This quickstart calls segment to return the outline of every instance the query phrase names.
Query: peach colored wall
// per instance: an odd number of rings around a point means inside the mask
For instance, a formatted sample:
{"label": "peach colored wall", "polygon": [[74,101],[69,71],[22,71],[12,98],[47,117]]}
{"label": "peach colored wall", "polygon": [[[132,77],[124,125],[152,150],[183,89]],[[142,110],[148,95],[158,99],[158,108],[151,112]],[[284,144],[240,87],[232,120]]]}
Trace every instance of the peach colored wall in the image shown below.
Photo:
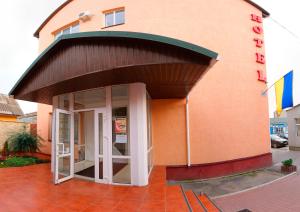
{"label": "peach colored wall", "polygon": [[154,151],[154,165],[162,165],[166,164],[171,165],[181,165],[186,164],[186,158],[187,160],[186,151],[186,134],[185,125],[186,121],[185,116],[185,100],[152,100],[151,106],[152,114],[152,136]]}
{"label": "peach colored wall", "polygon": [[52,106],[50,105],[42,104],[38,104],[37,117],[37,133],[43,140],[40,142],[42,143],[41,152],[47,154],[51,154],[51,142],[49,142],[48,132],[49,128],[49,113],[53,112],[52,111]]}
{"label": "peach colored wall", "polygon": [[[157,34],[184,40],[207,48],[219,53],[220,59],[197,84],[190,94],[191,159],[194,164],[222,161],[252,156],[270,152],[270,147],[268,123],[268,107],[267,97],[260,95],[267,85],[257,81],[257,68],[266,69],[263,65],[255,64],[255,56],[256,48],[253,41],[254,35],[251,29],[254,23],[250,21],[250,13],[261,15],[260,11],[243,0],[191,0],[187,1],[177,0],[153,0],[149,1],[131,0],[74,0],[52,18],[46,26],[40,31],[40,52],[55,40],[51,33],[65,25],[76,20],[80,12],[88,10],[93,14],[92,20],[85,22],[80,22],[80,31],[116,30],[133,31]],[[153,103],[153,121],[154,159],[156,164],[184,164],[186,155],[185,150],[185,115],[183,110],[179,109],[180,104],[185,105],[181,100],[172,100],[171,106],[167,105],[168,101],[156,100]],[[104,29],[102,10],[125,6],[125,24]],[[169,128],[170,124],[175,126],[172,133]],[[175,144],[183,144],[176,148]]]}

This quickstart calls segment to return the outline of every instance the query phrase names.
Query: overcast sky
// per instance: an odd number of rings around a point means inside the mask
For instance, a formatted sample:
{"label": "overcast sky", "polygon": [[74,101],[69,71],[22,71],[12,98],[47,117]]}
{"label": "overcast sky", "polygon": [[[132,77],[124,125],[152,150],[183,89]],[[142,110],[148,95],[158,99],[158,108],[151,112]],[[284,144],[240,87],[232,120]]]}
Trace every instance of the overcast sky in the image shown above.
{"label": "overcast sky", "polygon": [[[33,37],[33,33],[49,14],[66,0],[10,0],[8,1],[0,1],[0,8],[2,8],[0,15],[2,32],[0,36],[0,93],[7,94],[22,74],[38,55],[38,40]],[[300,92],[295,89],[296,85],[300,83],[300,29],[299,25],[300,15],[299,11],[300,5],[299,0],[256,0],[254,1],[271,13],[271,17],[264,20],[267,67],[267,73],[269,85],[273,83],[290,70],[294,69],[294,104],[300,104]],[[275,108],[274,88],[269,91],[269,108],[271,116]],[[36,111],[36,105],[32,103],[21,102],[21,106],[25,113]],[[286,27],[291,33],[283,28]],[[275,22],[280,22],[280,25]]]}

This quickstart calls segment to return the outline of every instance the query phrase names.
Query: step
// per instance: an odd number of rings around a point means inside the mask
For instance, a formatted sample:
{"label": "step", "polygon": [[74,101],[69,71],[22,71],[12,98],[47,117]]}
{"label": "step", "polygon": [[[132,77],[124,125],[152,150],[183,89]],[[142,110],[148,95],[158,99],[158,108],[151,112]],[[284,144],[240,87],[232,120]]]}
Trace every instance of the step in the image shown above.
{"label": "step", "polygon": [[201,204],[194,192],[192,190],[184,191],[184,190],[181,185],[181,188],[183,195],[188,207],[190,212],[206,212],[206,210]]}
{"label": "step", "polygon": [[205,193],[201,193],[198,195],[195,194],[199,200],[206,209],[209,212],[221,212],[221,209],[217,207],[217,206],[214,202],[214,201],[209,198]]}

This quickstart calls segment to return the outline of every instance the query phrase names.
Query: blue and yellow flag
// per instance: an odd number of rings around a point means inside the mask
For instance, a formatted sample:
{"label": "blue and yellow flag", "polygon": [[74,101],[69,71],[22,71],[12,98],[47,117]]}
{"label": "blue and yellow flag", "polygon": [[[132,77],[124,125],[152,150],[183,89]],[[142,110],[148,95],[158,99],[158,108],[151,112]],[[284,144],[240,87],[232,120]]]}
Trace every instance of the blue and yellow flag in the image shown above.
{"label": "blue and yellow flag", "polygon": [[285,76],[278,80],[275,84],[276,104],[276,109],[278,116],[281,114],[282,110],[289,107],[293,107],[293,71],[288,72]]}

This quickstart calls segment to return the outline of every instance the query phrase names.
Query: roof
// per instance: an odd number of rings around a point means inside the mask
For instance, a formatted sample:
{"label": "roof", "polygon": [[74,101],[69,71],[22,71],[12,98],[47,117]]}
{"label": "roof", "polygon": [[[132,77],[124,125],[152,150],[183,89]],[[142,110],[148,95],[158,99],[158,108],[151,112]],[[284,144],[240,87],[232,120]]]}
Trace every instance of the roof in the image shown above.
{"label": "roof", "polygon": [[57,39],[46,49],[41,53],[23,74],[11,90],[9,95],[14,95],[15,91],[21,82],[31,71],[36,64],[40,61],[55,47],[64,40],[68,40],[82,38],[95,38],[99,37],[124,38],[135,39],[153,41],[155,42],[167,44],[172,46],[176,46],[184,49],[189,50],[195,53],[200,54],[212,59],[216,60],[218,56],[218,53],[197,45],[180,40],[163,36],[151,34],[134,32],[120,31],[95,31],[93,32],[86,32],[70,34],[62,35]]}
{"label": "roof", "polygon": [[251,0],[243,0],[255,7],[261,11],[264,18],[265,18],[270,16],[270,13],[260,6]]}
{"label": "roof", "polygon": [[28,113],[23,115],[18,118],[22,119],[21,118],[36,117],[37,116],[37,112],[31,112],[33,113]]}
{"label": "roof", "polygon": [[86,32],[63,35],[53,42],[30,66],[11,90],[9,95],[14,95],[16,99],[39,102],[47,104],[51,104],[53,96],[83,90],[111,85],[134,83],[137,82],[145,83],[152,98],[184,98],[196,83],[213,65],[216,61],[218,54],[210,50],[197,45],[176,39],[158,35],[143,33],[120,31],[97,31],[95,32]]}
{"label": "roof", "polygon": [[23,112],[19,105],[15,99],[4,94],[0,94],[0,114],[13,115],[18,116],[23,115]]}
{"label": "roof", "polygon": [[45,20],[38,28],[34,33],[34,37],[39,38],[39,33],[43,28],[52,18],[53,17],[61,10],[71,2],[74,0],[68,0],[66,1],[62,4],[48,16]]}
{"label": "roof", "polygon": [[[61,10],[66,6],[74,0],[67,0],[62,4],[48,16],[45,20],[38,28],[34,33],[34,37],[39,38],[39,34],[40,32],[43,28],[52,18],[53,17]],[[258,9],[262,11],[263,17],[267,17],[271,14],[270,13],[257,4],[255,3],[251,0],[243,0],[257,8]]]}

